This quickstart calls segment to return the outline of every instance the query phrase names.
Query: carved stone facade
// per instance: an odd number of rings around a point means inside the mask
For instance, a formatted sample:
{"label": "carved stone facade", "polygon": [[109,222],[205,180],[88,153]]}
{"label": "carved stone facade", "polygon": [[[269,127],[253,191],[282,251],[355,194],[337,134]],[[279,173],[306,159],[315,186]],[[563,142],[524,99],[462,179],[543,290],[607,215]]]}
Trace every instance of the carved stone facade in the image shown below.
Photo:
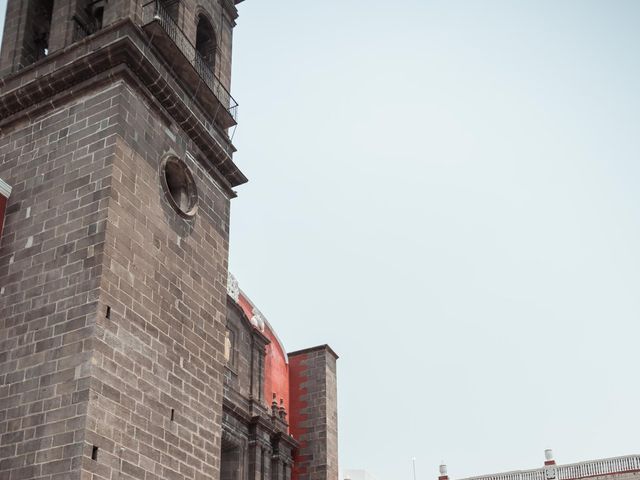
{"label": "carved stone facade", "polygon": [[226,480],[333,480],[338,479],[337,460],[337,441],[336,354],[325,345],[287,355],[273,328],[234,282],[229,281],[227,304],[227,339],[230,339],[226,365],[223,410],[222,478]]}

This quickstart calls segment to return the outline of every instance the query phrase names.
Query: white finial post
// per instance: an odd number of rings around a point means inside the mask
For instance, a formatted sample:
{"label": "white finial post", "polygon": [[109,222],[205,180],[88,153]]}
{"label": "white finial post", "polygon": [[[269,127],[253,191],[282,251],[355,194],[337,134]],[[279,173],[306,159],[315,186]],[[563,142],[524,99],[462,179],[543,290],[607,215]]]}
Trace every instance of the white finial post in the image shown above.
{"label": "white finial post", "polygon": [[447,465],[443,464],[442,463],[439,467],[439,474],[440,472],[439,480],[448,480]]}
{"label": "white finial post", "polygon": [[555,465],[556,463],[554,458],[552,449],[545,449],[545,465]]}

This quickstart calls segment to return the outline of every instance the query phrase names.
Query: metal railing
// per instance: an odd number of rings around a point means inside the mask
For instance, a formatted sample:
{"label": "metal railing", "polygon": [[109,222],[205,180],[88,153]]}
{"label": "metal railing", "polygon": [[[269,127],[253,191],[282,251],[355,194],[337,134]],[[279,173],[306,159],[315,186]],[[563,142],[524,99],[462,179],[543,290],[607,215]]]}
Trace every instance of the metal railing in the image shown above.
{"label": "metal railing", "polygon": [[543,469],[539,469],[535,470],[528,470],[509,472],[490,475],[472,477],[468,477],[462,480],[545,480],[544,471]]}
{"label": "metal railing", "polygon": [[236,122],[237,120],[237,114],[238,104],[210,67],[208,62],[197,50],[164,7],[161,1],[156,0],[147,3],[143,7],[143,24],[146,25],[154,21],[158,23],[194,68],[202,79],[220,102],[227,110]]}
{"label": "metal railing", "polygon": [[582,462],[574,464],[562,465],[557,467],[558,477],[559,480],[566,480],[583,478],[588,477],[635,471],[640,471],[640,455],[632,455],[628,456],[604,459],[588,462]]}
{"label": "metal railing", "polygon": [[543,468],[501,473],[483,476],[469,477],[460,480],[574,480],[591,477],[640,471],[640,455],[630,455],[627,456],[596,460],[564,465],[551,465]]}

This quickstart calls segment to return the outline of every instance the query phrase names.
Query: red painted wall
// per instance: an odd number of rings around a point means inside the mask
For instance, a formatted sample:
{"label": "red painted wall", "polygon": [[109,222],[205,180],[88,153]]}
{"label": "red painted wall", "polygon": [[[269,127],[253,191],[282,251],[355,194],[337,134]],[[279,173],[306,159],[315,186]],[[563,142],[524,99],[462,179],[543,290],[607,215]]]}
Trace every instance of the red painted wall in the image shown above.
{"label": "red painted wall", "polygon": [[267,325],[263,334],[272,341],[266,348],[265,363],[265,389],[264,394],[269,406],[275,393],[276,399],[279,405],[281,398],[284,402],[284,406],[288,415],[290,412],[289,389],[289,366],[287,362],[286,355],[275,335]]}
{"label": "red painted wall", "polygon": [[[266,405],[270,408],[274,392],[276,395],[276,399],[279,405],[282,398],[287,415],[289,415],[290,406],[289,393],[289,367],[286,354],[275,334],[271,329],[269,325],[265,325],[263,333],[271,342],[266,348],[265,355],[265,366],[264,397]],[[238,303],[243,310],[246,316],[250,319],[254,316],[253,307],[250,301],[242,294],[240,294]]]}
{"label": "red painted wall", "polygon": [[[291,408],[289,416],[289,425],[290,433],[299,443],[299,449],[303,450],[306,446],[305,434],[307,433],[307,427],[303,426],[304,422],[308,419],[308,414],[304,413],[308,405],[307,400],[307,389],[303,386],[307,380],[308,376],[307,366],[303,362],[307,359],[307,355],[303,354],[290,357],[290,380]],[[292,471],[292,479],[299,479],[309,473],[307,470],[308,461],[312,460],[297,452]]]}
{"label": "red painted wall", "polygon": [[253,308],[251,304],[247,298],[243,295],[241,294],[238,299],[238,303],[249,320],[253,317]]}
{"label": "red painted wall", "polygon": [[0,238],[1,240],[3,227],[7,200],[4,196],[0,195]]}

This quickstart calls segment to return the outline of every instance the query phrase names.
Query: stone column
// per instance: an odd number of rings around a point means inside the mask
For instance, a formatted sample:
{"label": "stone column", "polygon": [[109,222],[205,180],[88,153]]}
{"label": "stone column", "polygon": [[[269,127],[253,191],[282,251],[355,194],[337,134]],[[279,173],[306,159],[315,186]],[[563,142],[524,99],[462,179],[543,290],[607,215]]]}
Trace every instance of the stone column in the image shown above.
{"label": "stone column", "polygon": [[274,455],[272,463],[272,474],[271,479],[274,480],[283,480],[283,462],[278,456]]}
{"label": "stone column", "polygon": [[257,441],[251,441],[249,445],[248,454],[248,480],[261,480],[262,458],[262,448]]}
{"label": "stone column", "polygon": [[263,451],[262,476],[262,480],[271,480],[271,450],[268,448],[264,448]]}

